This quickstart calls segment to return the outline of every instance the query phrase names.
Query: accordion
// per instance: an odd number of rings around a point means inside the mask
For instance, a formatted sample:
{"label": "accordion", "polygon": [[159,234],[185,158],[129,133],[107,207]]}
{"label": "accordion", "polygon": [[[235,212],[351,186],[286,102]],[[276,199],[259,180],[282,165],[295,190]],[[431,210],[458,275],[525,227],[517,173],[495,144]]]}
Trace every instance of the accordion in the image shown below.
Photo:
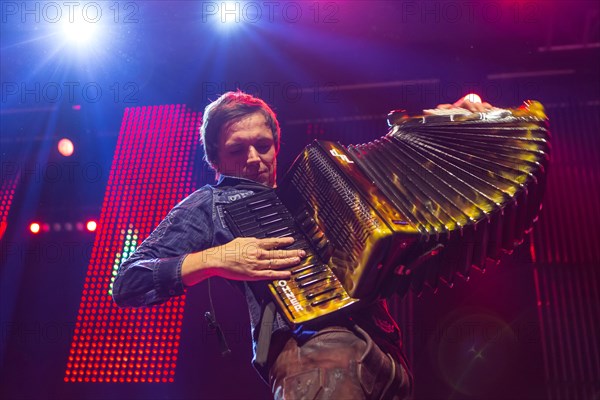
{"label": "accordion", "polygon": [[385,136],[365,144],[345,146],[338,143],[317,141],[307,146],[294,162],[277,189],[262,192],[223,207],[226,220],[234,235],[260,238],[292,236],[297,240],[289,248],[304,248],[308,254],[301,264],[290,268],[292,279],[268,282],[269,292],[290,324],[309,323],[337,312],[397,293],[402,295],[411,289],[420,292],[425,285],[435,288],[442,282],[450,286],[457,275],[467,277],[472,266],[483,270],[489,263],[497,263],[502,253],[510,252],[520,243],[537,218],[544,190],[550,148],[547,121],[542,105],[537,102],[527,102],[517,109],[497,109],[484,113],[436,115],[409,118],[392,112],[388,119],[390,130]]}

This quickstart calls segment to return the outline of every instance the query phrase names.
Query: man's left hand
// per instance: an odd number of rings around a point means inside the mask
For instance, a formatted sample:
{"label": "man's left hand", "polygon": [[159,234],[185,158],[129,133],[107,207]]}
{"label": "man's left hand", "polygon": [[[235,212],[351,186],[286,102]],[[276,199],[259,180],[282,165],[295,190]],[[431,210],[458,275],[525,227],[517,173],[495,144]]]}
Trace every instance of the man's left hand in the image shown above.
{"label": "man's left hand", "polygon": [[469,100],[467,95],[452,104],[439,104],[435,109],[444,109],[463,108],[468,110],[472,112],[483,112],[490,111],[493,107],[490,103],[484,102],[473,102]]}

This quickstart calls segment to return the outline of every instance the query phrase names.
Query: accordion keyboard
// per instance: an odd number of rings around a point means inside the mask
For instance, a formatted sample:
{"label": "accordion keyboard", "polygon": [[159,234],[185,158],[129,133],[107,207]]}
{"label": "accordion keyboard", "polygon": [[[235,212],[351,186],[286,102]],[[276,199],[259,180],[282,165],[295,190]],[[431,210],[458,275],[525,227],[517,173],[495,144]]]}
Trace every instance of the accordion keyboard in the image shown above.
{"label": "accordion keyboard", "polygon": [[334,273],[322,259],[320,253],[327,244],[327,240],[309,215],[303,215],[294,219],[289,211],[282,203],[274,191],[270,190],[227,205],[223,209],[227,223],[236,236],[263,238],[274,237],[293,237],[295,242],[284,249],[303,249],[307,253],[301,264],[286,269],[293,273],[290,280],[277,280],[267,284],[280,309],[291,324],[305,323],[344,308],[359,301],[350,297]]}

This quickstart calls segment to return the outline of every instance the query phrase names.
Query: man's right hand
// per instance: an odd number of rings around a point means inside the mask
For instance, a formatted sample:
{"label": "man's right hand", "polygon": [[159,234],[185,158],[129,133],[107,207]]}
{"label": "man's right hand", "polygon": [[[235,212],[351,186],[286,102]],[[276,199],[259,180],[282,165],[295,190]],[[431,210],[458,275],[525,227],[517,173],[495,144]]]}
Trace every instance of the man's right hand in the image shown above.
{"label": "man's right hand", "polygon": [[293,238],[287,237],[285,238],[267,238],[263,239],[251,238],[237,238],[226,244],[188,255],[184,260],[182,267],[183,284],[190,287],[211,276],[219,276],[227,279],[245,281],[290,279],[291,271],[280,271],[279,269],[293,266],[299,264],[305,255],[304,250],[284,250],[280,248],[288,246],[295,242]]}

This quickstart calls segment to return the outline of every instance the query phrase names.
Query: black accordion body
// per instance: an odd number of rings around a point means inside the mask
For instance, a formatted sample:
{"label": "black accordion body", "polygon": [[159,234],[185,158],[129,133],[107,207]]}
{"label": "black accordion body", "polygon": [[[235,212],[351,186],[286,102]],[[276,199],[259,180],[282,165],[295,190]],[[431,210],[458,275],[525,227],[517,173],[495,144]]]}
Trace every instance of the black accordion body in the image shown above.
{"label": "black accordion body", "polygon": [[292,279],[268,282],[269,290],[283,314],[292,325],[314,321],[343,309],[396,293],[403,294],[410,289],[420,292],[425,284],[435,288],[441,282],[451,285],[457,275],[466,277],[472,267],[485,268],[487,264],[497,262],[502,252],[510,252],[519,244],[536,219],[541,205],[549,159],[549,133],[543,107],[538,102],[527,102],[521,108],[460,115],[437,115],[408,118],[391,117],[389,133],[379,139],[366,144],[346,146],[337,143],[317,141],[305,148],[295,161],[278,188],[224,206],[227,222],[236,236],[269,237],[293,236],[297,241],[289,248],[304,248],[308,255],[300,265],[291,268]]}

